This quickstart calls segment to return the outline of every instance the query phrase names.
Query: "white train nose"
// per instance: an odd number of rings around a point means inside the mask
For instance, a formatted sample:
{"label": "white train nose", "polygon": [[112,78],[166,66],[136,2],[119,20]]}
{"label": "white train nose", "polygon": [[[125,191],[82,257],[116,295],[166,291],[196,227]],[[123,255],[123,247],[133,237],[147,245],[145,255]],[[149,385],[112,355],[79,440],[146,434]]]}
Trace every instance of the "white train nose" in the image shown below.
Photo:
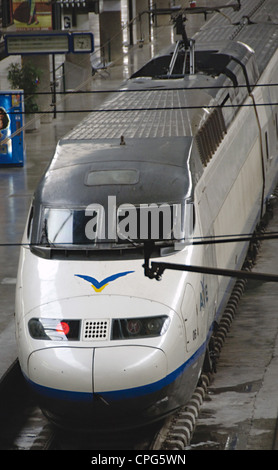
{"label": "white train nose", "polygon": [[167,362],[165,354],[159,349],[151,347],[127,346],[123,347],[85,348],[54,347],[33,352],[29,357],[28,366],[29,379],[33,382],[45,387],[63,391],[89,393],[120,392],[124,390],[129,390],[151,384],[165,377],[167,373]]}

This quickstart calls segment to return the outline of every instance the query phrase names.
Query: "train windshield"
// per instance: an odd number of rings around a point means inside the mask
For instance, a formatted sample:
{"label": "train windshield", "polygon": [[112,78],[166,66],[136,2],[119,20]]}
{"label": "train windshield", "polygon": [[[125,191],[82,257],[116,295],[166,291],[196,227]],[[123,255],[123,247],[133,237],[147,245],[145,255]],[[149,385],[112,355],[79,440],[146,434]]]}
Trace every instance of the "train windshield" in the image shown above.
{"label": "train windshield", "polygon": [[130,249],[143,245],[145,241],[151,240],[158,244],[169,246],[175,242],[188,238],[192,232],[194,220],[193,211],[193,204],[143,204],[136,206],[129,204],[122,205],[115,210],[111,209],[107,211],[100,205],[94,204],[84,208],[43,208],[38,242],[42,246],[56,248],[75,249],[81,246],[85,246],[90,249],[110,249],[121,248]]}

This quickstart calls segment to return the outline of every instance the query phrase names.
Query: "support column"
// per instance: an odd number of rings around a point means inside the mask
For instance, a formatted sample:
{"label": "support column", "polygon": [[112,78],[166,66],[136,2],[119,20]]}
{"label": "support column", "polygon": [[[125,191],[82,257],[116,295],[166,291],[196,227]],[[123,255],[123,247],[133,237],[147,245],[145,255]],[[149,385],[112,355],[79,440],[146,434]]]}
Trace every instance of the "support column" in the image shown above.
{"label": "support column", "polygon": [[[65,66],[65,84],[66,90],[73,90],[77,88],[84,91],[87,91],[91,89],[91,84],[92,68],[90,60],[90,53],[71,53],[66,55]],[[90,31],[89,18],[89,13],[78,13],[78,10],[73,9],[62,15],[62,26],[64,30],[79,31]]]}
{"label": "support column", "polygon": [[121,0],[100,0],[100,12],[99,16],[100,28],[100,42],[102,49],[102,56],[106,63],[113,62],[122,63],[123,57],[123,53],[122,49],[123,43],[122,27],[121,22]]}
{"label": "support column", "polygon": [[87,91],[91,89],[92,66],[90,60],[90,54],[84,53],[71,53],[66,55],[66,59],[64,64],[65,68],[65,84],[66,90],[71,90],[78,89],[83,91]]}
{"label": "support column", "polygon": [[[41,71],[39,84],[37,88],[37,92],[51,92],[50,85],[50,63],[48,54],[37,54],[35,55],[30,55],[22,56],[22,63],[29,62],[35,67]],[[39,110],[42,111],[44,110],[49,111],[51,110],[51,105],[52,99],[51,94],[43,94],[37,96],[37,102]],[[46,123],[51,122],[52,118],[52,113],[40,114],[40,119],[41,123]]]}

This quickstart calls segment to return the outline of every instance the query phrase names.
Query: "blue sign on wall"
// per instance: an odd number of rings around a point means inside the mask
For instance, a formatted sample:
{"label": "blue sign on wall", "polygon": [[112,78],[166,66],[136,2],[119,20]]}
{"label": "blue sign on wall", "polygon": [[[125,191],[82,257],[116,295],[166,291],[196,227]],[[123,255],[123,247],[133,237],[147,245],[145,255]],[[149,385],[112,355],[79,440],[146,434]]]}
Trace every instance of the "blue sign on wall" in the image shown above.
{"label": "blue sign on wall", "polygon": [[25,158],[25,147],[23,126],[24,120],[24,109],[23,90],[16,90],[14,91],[0,91],[0,165],[8,164],[10,165],[23,166]]}

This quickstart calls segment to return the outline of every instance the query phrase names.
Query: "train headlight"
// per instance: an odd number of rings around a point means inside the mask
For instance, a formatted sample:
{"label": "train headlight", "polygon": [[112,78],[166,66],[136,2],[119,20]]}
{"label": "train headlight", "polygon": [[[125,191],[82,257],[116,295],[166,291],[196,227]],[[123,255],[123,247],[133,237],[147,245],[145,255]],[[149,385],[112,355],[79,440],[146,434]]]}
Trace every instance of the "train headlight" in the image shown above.
{"label": "train headlight", "polygon": [[75,340],[79,340],[80,326],[80,320],[65,320],[42,318],[32,318],[28,323],[29,332],[32,338],[36,339],[61,341]]}
{"label": "train headlight", "polygon": [[169,317],[165,316],[158,316],[156,317],[128,318],[126,319],[114,319],[112,325],[112,334],[111,339],[113,340],[126,339],[148,337],[160,336],[165,333],[169,325],[170,321]]}

